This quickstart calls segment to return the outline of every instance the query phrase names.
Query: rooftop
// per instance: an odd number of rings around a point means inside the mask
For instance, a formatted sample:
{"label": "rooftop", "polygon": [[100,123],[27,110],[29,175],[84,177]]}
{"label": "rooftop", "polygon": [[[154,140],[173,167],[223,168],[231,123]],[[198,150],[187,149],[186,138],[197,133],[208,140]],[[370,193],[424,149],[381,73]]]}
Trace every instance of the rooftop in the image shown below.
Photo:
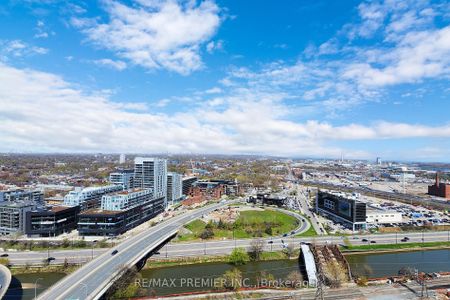
{"label": "rooftop", "polygon": [[121,210],[117,211],[107,210],[103,210],[99,208],[95,208],[97,209],[89,209],[79,214],[81,215],[85,215],[100,214],[113,215],[118,214],[124,212]]}

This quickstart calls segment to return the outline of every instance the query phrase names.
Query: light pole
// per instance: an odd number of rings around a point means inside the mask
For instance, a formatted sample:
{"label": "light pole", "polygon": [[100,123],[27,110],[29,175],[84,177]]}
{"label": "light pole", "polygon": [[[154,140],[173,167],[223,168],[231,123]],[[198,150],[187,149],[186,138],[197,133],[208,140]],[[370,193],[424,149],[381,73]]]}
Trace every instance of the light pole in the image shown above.
{"label": "light pole", "polygon": [[98,240],[94,240],[92,243],[92,248],[91,259],[94,259],[94,247],[97,241]]}
{"label": "light pole", "polygon": [[43,280],[43,278],[37,278],[35,282],[34,293],[34,299],[37,299],[37,283],[39,280]]}

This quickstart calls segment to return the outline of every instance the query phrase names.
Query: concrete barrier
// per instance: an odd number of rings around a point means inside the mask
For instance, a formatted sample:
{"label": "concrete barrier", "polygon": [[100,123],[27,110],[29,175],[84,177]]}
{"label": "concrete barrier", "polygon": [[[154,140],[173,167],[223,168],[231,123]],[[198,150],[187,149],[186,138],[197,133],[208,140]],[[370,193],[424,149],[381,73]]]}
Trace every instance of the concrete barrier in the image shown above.
{"label": "concrete barrier", "polygon": [[3,299],[10,285],[12,278],[12,276],[10,270],[5,266],[0,264],[0,275],[1,273],[0,280],[1,287],[0,290],[0,299]]}

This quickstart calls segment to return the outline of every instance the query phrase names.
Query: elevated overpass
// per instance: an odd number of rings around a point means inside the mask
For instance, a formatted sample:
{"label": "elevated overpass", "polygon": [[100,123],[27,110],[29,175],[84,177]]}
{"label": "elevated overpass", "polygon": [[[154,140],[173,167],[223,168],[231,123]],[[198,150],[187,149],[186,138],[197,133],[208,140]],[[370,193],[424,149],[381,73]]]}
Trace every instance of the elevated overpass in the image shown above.
{"label": "elevated overpass", "polygon": [[[165,241],[175,235],[180,227],[189,222],[225,205],[225,203],[219,203],[185,213],[159,224],[137,235],[127,239],[119,245],[102,254],[73,273],[67,276],[48,289],[37,298],[43,300],[51,299],[54,300],[60,300],[89,299],[87,300],[99,299],[113,284],[115,280],[119,278],[124,270],[143,261],[156,249]],[[113,251],[118,251],[113,255]]]}
{"label": "elevated overpass", "polygon": [[9,287],[11,283],[12,277],[10,270],[5,266],[0,264],[0,299],[2,299],[4,298]]}

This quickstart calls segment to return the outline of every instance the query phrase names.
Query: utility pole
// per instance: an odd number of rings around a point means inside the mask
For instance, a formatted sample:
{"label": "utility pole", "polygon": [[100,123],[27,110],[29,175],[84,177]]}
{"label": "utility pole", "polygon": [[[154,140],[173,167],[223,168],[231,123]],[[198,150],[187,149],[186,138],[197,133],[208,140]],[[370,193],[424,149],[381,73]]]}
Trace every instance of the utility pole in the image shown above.
{"label": "utility pole", "polygon": [[317,275],[317,287],[314,300],[324,300],[323,287],[323,274],[321,268],[319,268]]}

